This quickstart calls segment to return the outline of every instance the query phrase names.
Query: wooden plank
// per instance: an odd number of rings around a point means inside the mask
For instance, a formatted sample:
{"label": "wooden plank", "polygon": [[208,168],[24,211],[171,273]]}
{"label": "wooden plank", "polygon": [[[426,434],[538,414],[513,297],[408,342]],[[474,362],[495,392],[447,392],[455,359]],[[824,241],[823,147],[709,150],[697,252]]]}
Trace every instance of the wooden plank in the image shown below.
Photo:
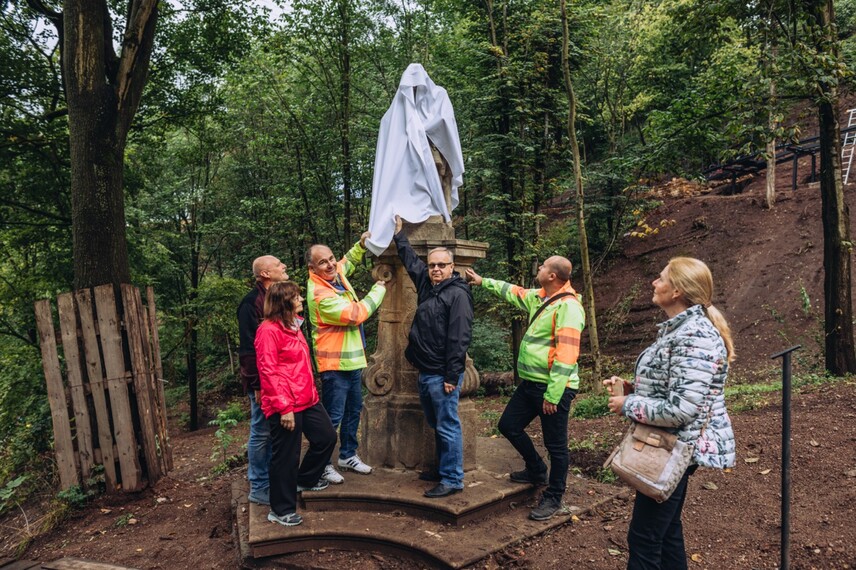
{"label": "wooden plank", "polygon": [[94,459],[93,454],[93,445],[90,419],[83,379],[77,333],[77,320],[72,293],[63,293],[58,296],[57,301],[63,350],[65,358],[67,376],[75,419],[75,430],[80,469],[83,480],[89,479]]}
{"label": "wooden plank", "polygon": [[153,365],[156,373],[155,381],[156,389],[156,396],[160,409],[160,416],[161,430],[160,437],[167,471],[172,470],[174,466],[173,462],[172,449],[168,433],[167,412],[164,389],[164,380],[159,341],[159,331],[153,287],[148,286],[146,291],[147,297],[147,310],[150,335],[150,365]]}
{"label": "wooden plank", "polygon": [[123,490],[136,491],[142,488],[142,482],[127,384],[122,380],[125,376],[125,365],[120,326],[112,285],[104,285],[93,288],[106,377],[111,406],[116,444],[119,451],[119,460]]}
{"label": "wooden plank", "polygon": [[49,300],[40,300],[35,303],[35,311],[44,371],[52,419],[56,455],[62,489],[64,490],[80,483],[77,468],[74,459],[74,451],[71,435],[67,403],[60,370],[55,336],[50,304]]}
{"label": "wooden plank", "polygon": [[107,405],[104,377],[99,348],[90,290],[80,290],[75,292],[75,296],[80,322],[81,334],[83,339],[85,362],[90,389],[92,394],[95,411],[98,437],[104,469],[106,486],[108,490],[115,490],[118,481],[115,464],[117,454],[113,451],[115,444],[110,425],[110,415]]}
{"label": "wooden plank", "polygon": [[124,319],[128,340],[132,372],[141,431],[141,441],[146,461],[149,482],[153,483],[160,479],[162,472],[161,458],[158,453],[158,442],[156,436],[155,416],[156,412],[154,398],[150,381],[150,376],[143,346],[144,323],[138,289],[128,284],[121,284],[121,288],[124,310]]}
{"label": "wooden plank", "polygon": [[55,561],[43,563],[41,567],[46,570],[135,570],[131,568],[77,558],[64,558]]}

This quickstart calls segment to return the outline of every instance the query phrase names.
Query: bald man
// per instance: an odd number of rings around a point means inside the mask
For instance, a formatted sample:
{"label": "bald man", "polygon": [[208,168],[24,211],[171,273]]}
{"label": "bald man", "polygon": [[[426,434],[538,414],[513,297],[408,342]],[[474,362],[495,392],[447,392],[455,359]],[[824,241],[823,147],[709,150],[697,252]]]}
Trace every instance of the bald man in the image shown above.
{"label": "bald man", "polygon": [[[521,381],[503,412],[498,427],[525,461],[525,469],[510,474],[511,481],[541,485],[549,483],[538,505],[528,514],[531,519],[541,521],[553,517],[562,507],[562,498],[565,491],[569,462],[567,428],[570,404],[579,388],[578,360],[581,334],[585,323],[584,310],[570,282],[571,262],[564,257],[552,256],[539,267],[536,277],[541,289],[527,289],[498,280],[483,278],[470,268],[466,272],[472,285],[481,286],[529,314],[529,324],[519,348],[517,370]],[[547,467],[525,430],[535,417],[540,417],[544,443],[550,458],[549,479]]]}
{"label": "bald man", "polygon": [[269,505],[269,466],[271,455],[271,445],[269,428],[259,403],[260,386],[254,345],[257,329],[262,319],[266,292],[272,283],[287,280],[286,266],[277,258],[271,255],[265,255],[255,259],[251,268],[256,281],[254,288],[242,299],[237,311],[240,343],[239,348],[240,374],[244,390],[247,394],[250,402],[251,418],[249,438],[247,446],[248,460],[248,477],[250,485],[249,500],[262,505]]}

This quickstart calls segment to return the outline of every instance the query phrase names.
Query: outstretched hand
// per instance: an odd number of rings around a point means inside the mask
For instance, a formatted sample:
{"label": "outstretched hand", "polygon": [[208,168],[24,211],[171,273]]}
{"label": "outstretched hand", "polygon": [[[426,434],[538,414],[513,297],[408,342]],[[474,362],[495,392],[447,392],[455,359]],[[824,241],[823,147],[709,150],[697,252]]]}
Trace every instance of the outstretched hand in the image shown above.
{"label": "outstretched hand", "polygon": [[395,215],[395,229],[394,234],[398,234],[402,229],[403,225],[403,221],[401,217],[399,215]]}
{"label": "outstretched hand", "polygon": [[371,237],[371,232],[367,231],[366,231],[361,234],[360,240],[359,244],[360,243],[361,247],[365,248],[365,243],[367,239]]}
{"label": "outstretched hand", "polygon": [[470,283],[477,286],[481,286],[482,282],[482,277],[478,274],[471,268],[466,269],[466,280]]}

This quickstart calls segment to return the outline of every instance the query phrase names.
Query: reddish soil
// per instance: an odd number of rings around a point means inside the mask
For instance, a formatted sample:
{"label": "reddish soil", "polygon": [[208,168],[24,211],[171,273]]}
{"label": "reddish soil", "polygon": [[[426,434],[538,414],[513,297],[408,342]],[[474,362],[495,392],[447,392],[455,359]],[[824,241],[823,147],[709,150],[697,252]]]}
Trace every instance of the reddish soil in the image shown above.
{"label": "reddish soil", "polygon": [[[174,435],[175,470],[151,490],[126,498],[102,497],[33,542],[23,555],[26,559],[45,560],[73,556],[139,568],[200,568],[223,569],[240,567],[238,548],[234,535],[229,490],[231,481],[246,474],[240,467],[221,477],[210,478],[212,431]],[[696,558],[690,568],[774,568],[778,566],[781,459],[780,406],[775,404],[733,415],[738,444],[738,465],[730,471],[699,470],[691,479],[684,519],[688,554]],[[856,569],[856,528],[851,524],[856,494],[856,382],[817,386],[794,395],[793,420],[791,546],[792,568]],[[588,513],[542,537],[515,545],[482,561],[477,568],[583,568],[603,570],[623,567],[626,559],[626,533],[633,501],[615,500],[595,512]],[[582,472],[600,465],[623,428],[617,418],[570,421],[572,465]],[[329,550],[282,557],[272,567],[399,569],[418,567],[413,562],[380,555]],[[485,398],[479,405],[482,410],[502,408],[497,398]],[[3,521],[4,529],[20,529],[24,524],[21,516]],[[31,525],[38,507],[28,507]],[[237,442],[246,435],[243,427],[236,434]],[[778,402],[779,393],[768,397]]]}

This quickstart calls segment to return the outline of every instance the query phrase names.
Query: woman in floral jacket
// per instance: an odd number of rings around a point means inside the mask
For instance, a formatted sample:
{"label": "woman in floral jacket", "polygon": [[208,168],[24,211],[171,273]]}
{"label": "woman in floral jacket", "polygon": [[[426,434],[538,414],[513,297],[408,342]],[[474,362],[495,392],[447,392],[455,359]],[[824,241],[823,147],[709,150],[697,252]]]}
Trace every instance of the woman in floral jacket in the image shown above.
{"label": "woman in floral jacket", "polygon": [[687,568],[681,517],[689,476],[700,466],[723,469],[735,465],[734,435],[724,400],[724,387],[729,365],[735,355],[729,326],[723,315],[712,305],[713,281],[708,265],[694,258],[678,257],[672,259],[653,283],[653,301],[668,315],[668,320],[660,324],[657,340],[637,358],[634,383],[630,384],[615,376],[603,382],[611,391],[614,382],[624,382],[624,396],[612,396],[609,400],[609,409],[634,421],[671,430],[681,440],[694,445],[692,463],[669,499],[661,504],[637,491],[628,537],[629,554],[628,569],[658,569],[679,570]]}

